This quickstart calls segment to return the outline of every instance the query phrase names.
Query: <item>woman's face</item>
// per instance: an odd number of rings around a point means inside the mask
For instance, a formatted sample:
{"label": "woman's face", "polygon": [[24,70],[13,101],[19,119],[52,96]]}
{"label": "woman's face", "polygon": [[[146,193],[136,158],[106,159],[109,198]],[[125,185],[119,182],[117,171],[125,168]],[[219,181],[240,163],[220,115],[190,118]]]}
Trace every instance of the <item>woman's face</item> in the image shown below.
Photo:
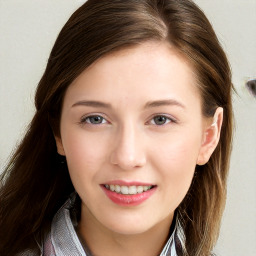
{"label": "woman's face", "polygon": [[145,43],[133,48],[122,50],[104,57],[96,62],[84,71],[68,88],[64,100],[61,118],[61,138],[56,140],[59,153],[66,155],[70,175],[75,188],[82,200],[82,216],[92,219],[95,224],[113,232],[121,234],[137,234],[147,231],[161,223],[171,224],[174,211],[184,198],[190,186],[196,165],[200,158],[205,138],[205,132],[208,122],[202,116],[200,95],[197,88],[193,71],[189,64],[168,45],[164,43]]}

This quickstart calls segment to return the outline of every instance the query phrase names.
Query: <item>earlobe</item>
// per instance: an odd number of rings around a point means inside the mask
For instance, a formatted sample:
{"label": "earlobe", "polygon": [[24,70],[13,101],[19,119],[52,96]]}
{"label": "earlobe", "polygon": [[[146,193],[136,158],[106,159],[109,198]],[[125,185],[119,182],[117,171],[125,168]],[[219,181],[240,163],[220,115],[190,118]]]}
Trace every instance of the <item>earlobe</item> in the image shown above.
{"label": "earlobe", "polygon": [[198,165],[203,165],[207,163],[218,144],[220,138],[220,134],[223,120],[223,108],[219,107],[218,107],[215,112],[213,119],[209,125],[207,125],[203,135],[202,143],[198,157],[197,162]]}
{"label": "earlobe", "polygon": [[63,146],[61,138],[57,136],[55,136],[55,140],[58,154],[59,154],[63,156],[65,156],[65,152]]}

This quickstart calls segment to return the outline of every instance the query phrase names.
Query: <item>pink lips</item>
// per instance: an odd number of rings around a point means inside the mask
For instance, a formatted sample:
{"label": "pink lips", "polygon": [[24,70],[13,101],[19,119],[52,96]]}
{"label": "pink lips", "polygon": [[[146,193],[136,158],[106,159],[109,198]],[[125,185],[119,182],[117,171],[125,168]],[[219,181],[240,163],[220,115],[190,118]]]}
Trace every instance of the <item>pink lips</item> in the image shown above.
{"label": "pink lips", "polygon": [[[108,189],[103,185],[101,185],[101,187],[109,199],[116,204],[117,204],[121,206],[136,206],[142,203],[150,197],[151,197],[156,190],[157,187],[155,186],[145,192],[140,193],[132,195],[125,195],[117,193]],[[111,181],[104,184],[108,184],[124,186],[149,186],[153,185],[148,183],[134,182],[129,182],[121,181],[115,180],[117,181]]]}

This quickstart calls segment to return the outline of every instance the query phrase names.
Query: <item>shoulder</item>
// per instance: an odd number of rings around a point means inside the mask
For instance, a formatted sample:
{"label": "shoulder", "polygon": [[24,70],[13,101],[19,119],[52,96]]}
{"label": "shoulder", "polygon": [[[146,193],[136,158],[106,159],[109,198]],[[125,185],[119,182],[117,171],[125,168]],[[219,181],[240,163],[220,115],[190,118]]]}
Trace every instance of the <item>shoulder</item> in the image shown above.
{"label": "shoulder", "polygon": [[45,239],[43,248],[43,252],[42,256],[57,256],[57,255],[54,248],[51,238],[50,234],[49,234],[46,239]]}
{"label": "shoulder", "polygon": [[38,251],[32,250],[27,250],[25,251],[24,251],[15,255],[16,256],[39,256],[39,255],[41,256]]}

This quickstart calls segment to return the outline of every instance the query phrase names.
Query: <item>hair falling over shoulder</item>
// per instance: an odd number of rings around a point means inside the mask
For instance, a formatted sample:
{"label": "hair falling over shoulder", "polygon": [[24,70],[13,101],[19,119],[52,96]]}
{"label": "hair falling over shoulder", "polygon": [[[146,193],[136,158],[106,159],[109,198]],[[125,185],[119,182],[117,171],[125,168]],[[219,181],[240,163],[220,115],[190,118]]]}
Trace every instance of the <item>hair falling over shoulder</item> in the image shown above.
{"label": "hair falling over shoulder", "polygon": [[76,77],[96,60],[109,53],[148,41],[166,41],[176,48],[191,64],[194,68],[203,102],[203,112],[205,116],[213,116],[217,107],[222,107],[224,111],[224,121],[219,144],[207,164],[196,167],[194,178],[188,193],[177,210],[179,222],[183,231],[184,246],[182,255],[193,256],[209,256],[217,240],[226,197],[226,186],[232,142],[232,133],[233,119],[231,95],[232,91],[231,74],[229,65],[225,54],[209,22],[201,10],[191,0],[133,0],[129,1],[111,0],[87,0],[70,18],[61,31],[50,54],[46,69],[38,85],[35,98],[36,112],[24,138],[17,149],[1,177],[0,198],[0,255],[12,256],[27,249],[36,250],[37,245],[48,231],[53,216],[69,195],[74,189],[70,179],[66,163],[59,163],[54,136],[59,134],[59,126],[62,102],[67,88]]}

